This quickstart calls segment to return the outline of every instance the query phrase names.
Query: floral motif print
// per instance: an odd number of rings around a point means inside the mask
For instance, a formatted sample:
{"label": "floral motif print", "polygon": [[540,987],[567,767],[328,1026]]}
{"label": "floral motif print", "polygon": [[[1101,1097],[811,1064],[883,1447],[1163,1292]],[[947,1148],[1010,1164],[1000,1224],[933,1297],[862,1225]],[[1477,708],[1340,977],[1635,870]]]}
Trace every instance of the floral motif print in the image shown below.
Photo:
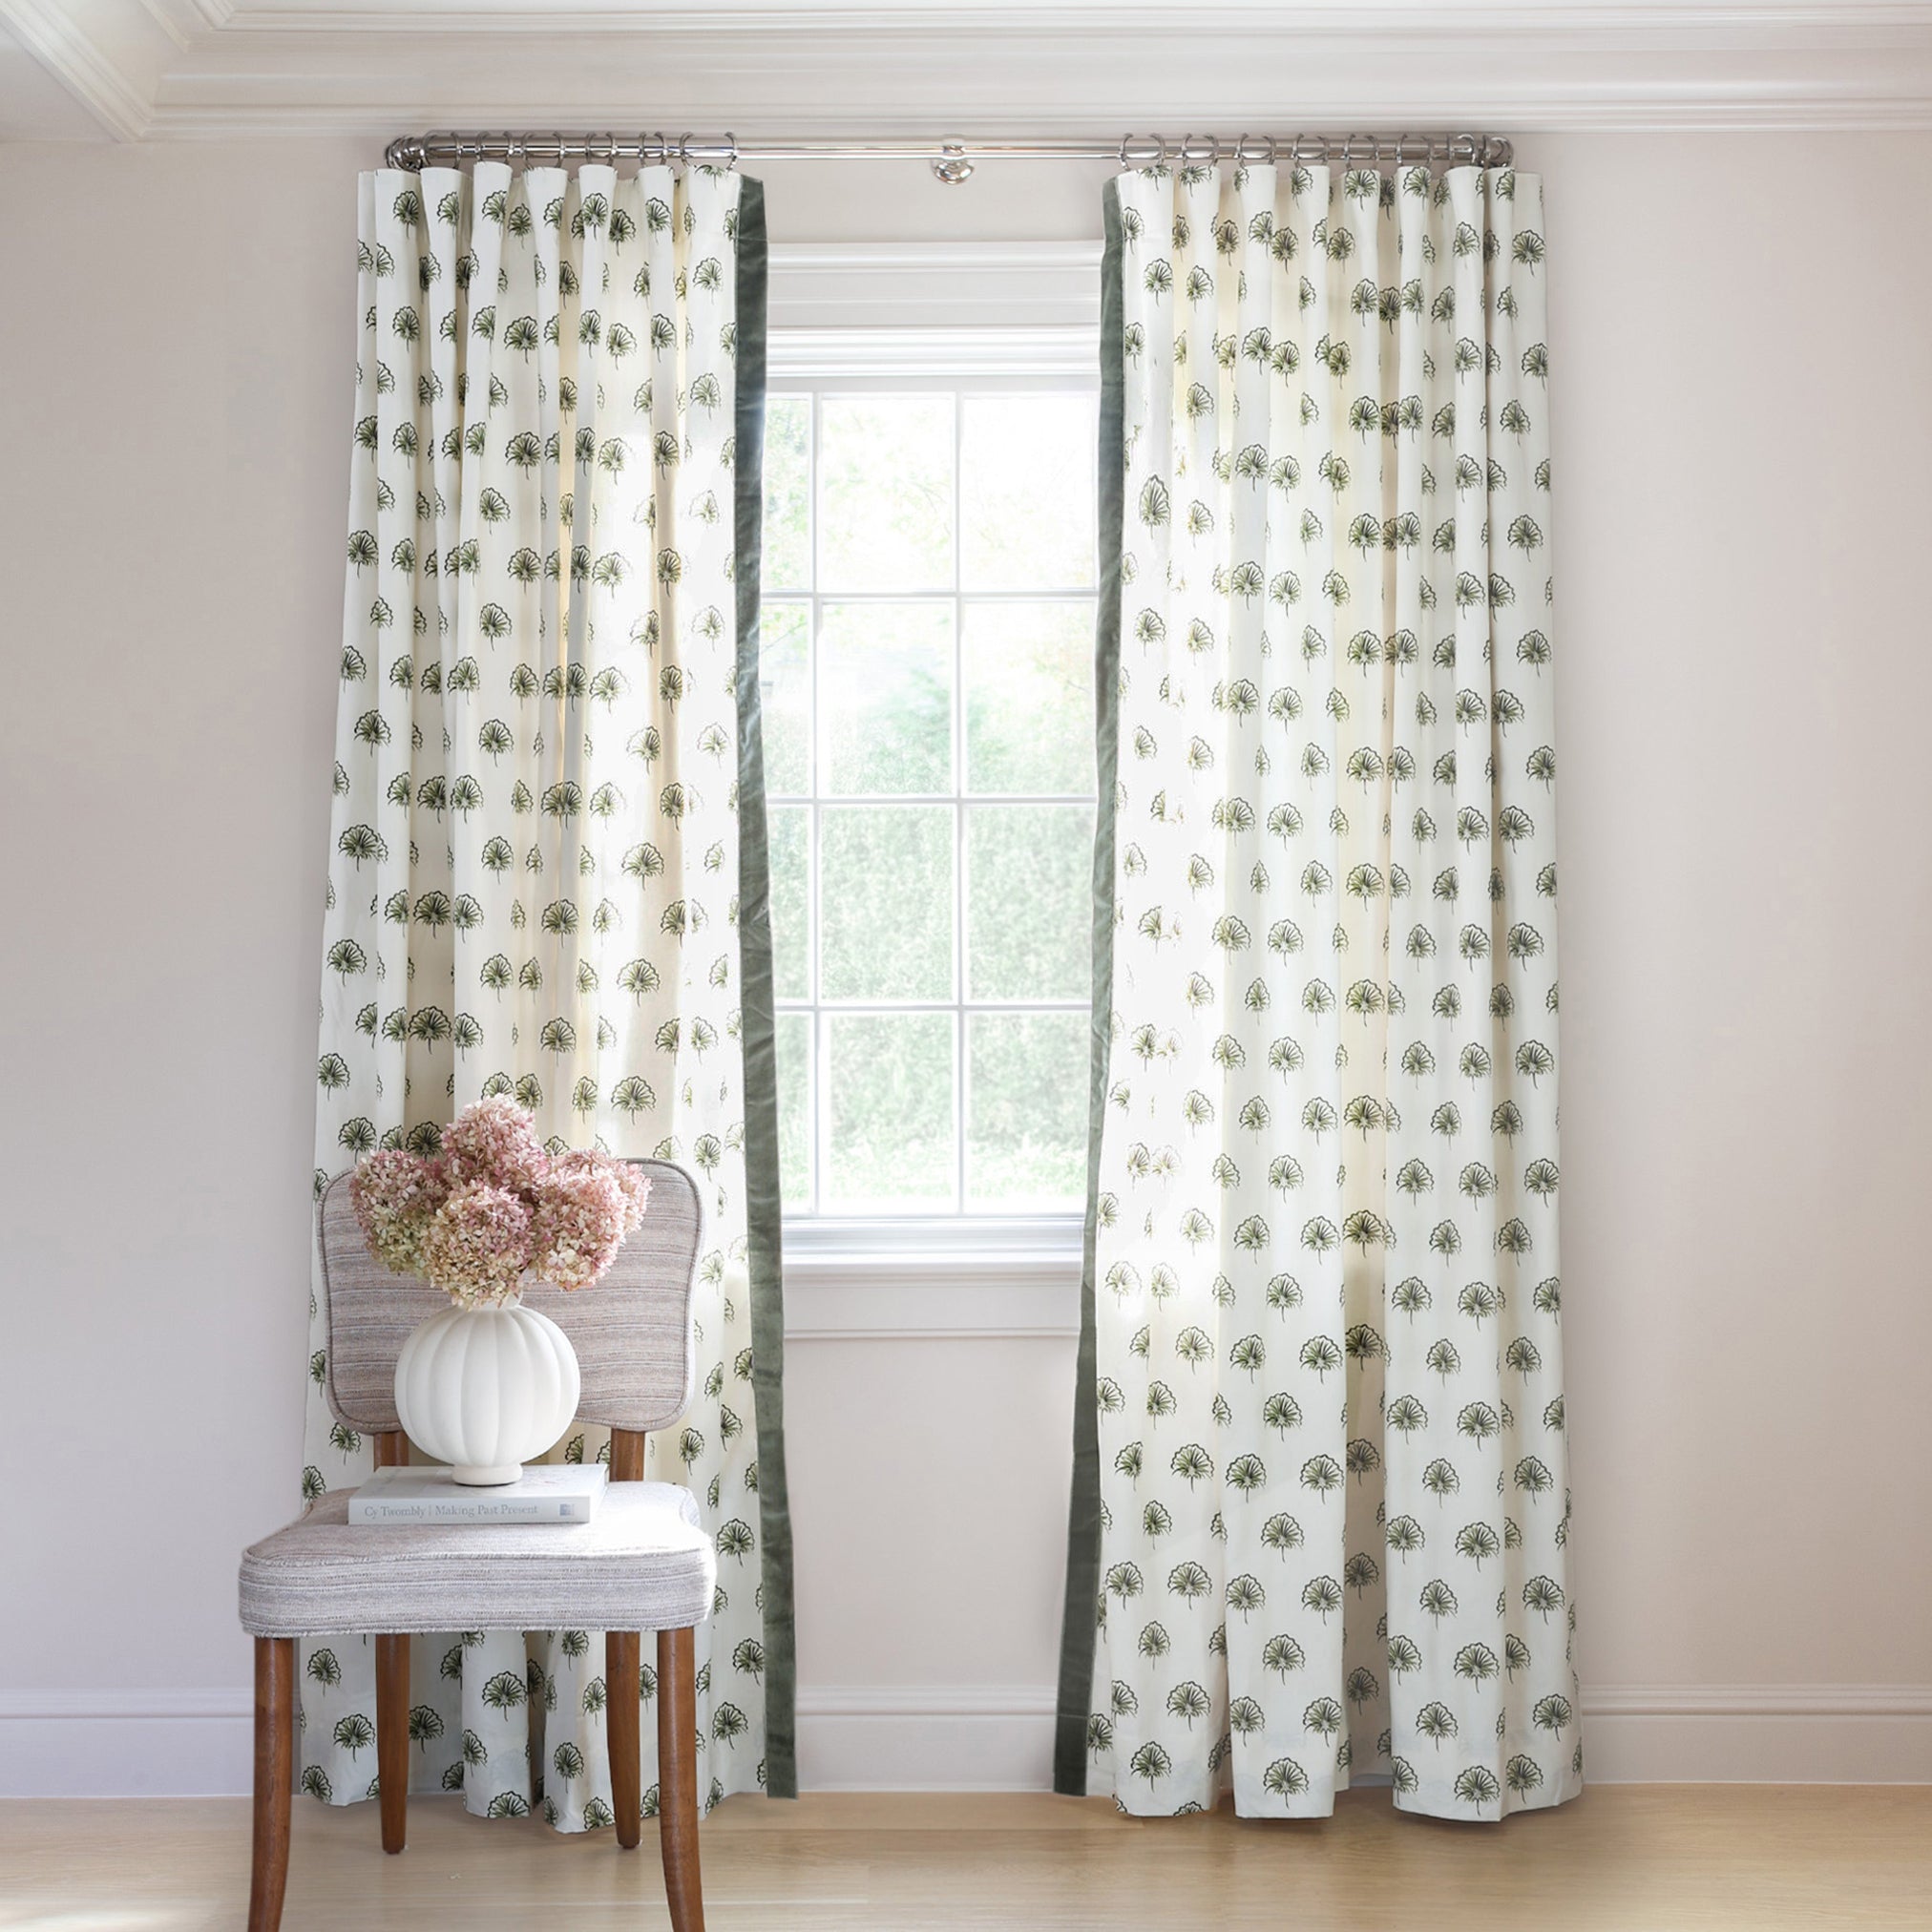
{"label": "floral motif print", "polygon": [[1098,1160],[1094,1277],[1101,1539],[1088,1779],[1136,1814],[1208,1807],[1228,1787],[1244,1816],[1324,1816],[1354,1772],[1390,1778],[1404,1809],[1481,1820],[1563,1800],[1580,1789],[1557,1265],[1557,1015],[1544,251],[1539,182],[1508,171],[1249,169],[1130,172],[1114,189],[1125,462],[1119,628],[1110,1038]]}
{"label": "floral motif print", "polygon": [[[645,1474],[687,1484],[699,1498],[722,1559],[714,1614],[697,1634],[704,1807],[766,1781],[765,1632],[748,1251],[740,886],[738,640],[734,549],[738,176],[713,170],[511,169],[485,162],[473,171],[368,174],[361,179],[359,358],[321,1026],[316,1186],[379,1145],[433,1150],[442,1125],[469,1102],[503,1093],[532,1111],[546,1144],[673,1159],[694,1170],[707,1198],[697,1305],[700,1393],[678,1427],[649,1439]],[[463,1632],[417,1642],[410,1729],[417,1789],[462,1789],[473,1813],[543,1816],[563,1831],[612,1822],[603,1713],[611,1696],[656,1694],[648,1667],[636,1687],[606,1684],[601,1632]],[[340,1803],[372,1792],[373,1663],[367,1639],[304,1648],[303,1785]],[[304,1494],[355,1485],[370,1465],[367,1446],[327,1414],[320,1321],[314,1328]],[[571,1459],[607,1453],[601,1430],[570,1442]],[[646,1711],[644,1786],[655,1802],[654,1729]]]}

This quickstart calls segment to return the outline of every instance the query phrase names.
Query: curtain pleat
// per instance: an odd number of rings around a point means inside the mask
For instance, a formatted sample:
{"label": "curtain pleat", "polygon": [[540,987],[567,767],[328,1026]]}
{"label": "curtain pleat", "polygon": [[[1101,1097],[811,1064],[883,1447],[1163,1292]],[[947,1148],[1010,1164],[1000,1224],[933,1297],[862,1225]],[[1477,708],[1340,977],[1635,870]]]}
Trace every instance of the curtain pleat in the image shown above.
{"label": "curtain pleat", "polygon": [[1561,1801],[1580,1789],[1557,1250],[1557,1006],[1544,263],[1540,182],[1512,171],[1260,168],[1129,172],[1110,187],[1107,370],[1118,378],[1119,599],[1101,623],[1102,808],[1093,1185],[1057,1781],[1151,1814],[1208,1807],[1228,1789],[1244,1816],[1324,1816],[1352,1777],[1388,1780],[1404,1809],[1478,1819]]}
{"label": "curtain pleat", "polygon": [[[757,790],[757,461],[740,462],[740,429],[763,414],[764,228],[758,185],[716,169],[541,169],[482,163],[473,171],[379,172],[361,178],[360,336],[320,1042],[316,1185],[378,1144],[433,1148],[440,1124],[477,1097],[507,1092],[533,1110],[549,1143],[679,1160],[701,1179],[708,1222],[698,1284],[699,1395],[678,1425],[648,1439],[645,1474],[690,1486],[719,1544],[720,1588],[697,1642],[704,1804],[756,1787],[793,1790],[789,1549],[777,1381],[781,1353],[776,1207],[747,1182],[747,1157],[775,1166],[762,792],[749,837],[740,790]],[[639,1686],[607,1685],[600,1631],[459,1632],[412,1647],[412,1786],[463,1791],[470,1810],[581,1830],[612,1821],[603,1712],[613,1695],[656,1695],[648,1666]],[[372,1794],[373,1656],[363,1638],[303,1648],[304,1787],[338,1803]],[[314,1321],[304,1495],[355,1485],[370,1466],[368,1446],[327,1414],[320,1320]],[[568,1459],[603,1457],[604,1432],[586,1429],[558,1449]],[[655,1801],[654,1724],[644,1723],[646,1811]]]}

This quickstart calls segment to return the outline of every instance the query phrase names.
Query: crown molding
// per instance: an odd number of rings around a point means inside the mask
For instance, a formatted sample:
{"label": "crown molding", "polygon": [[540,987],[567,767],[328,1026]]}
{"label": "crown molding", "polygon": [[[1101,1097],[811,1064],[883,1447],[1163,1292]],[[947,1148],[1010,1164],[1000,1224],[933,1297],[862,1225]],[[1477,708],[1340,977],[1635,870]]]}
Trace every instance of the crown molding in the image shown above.
{"label": "crown molding", "polygon": [[123,10],[120,20],[109,19],[108,52],[96,37],[101,22],[89,22],[95,32],[83,25],[77,10],[61,4],[61,0],[0,0],[0,20],[114,138],[126,141],[142,139],[152,123],[155,82],[134,59],[141,42],[160,30],[160,22],[138,4]]}
{"label": "crown molding", "polygon": [[759,4],[536,6],[529,0],[400,0],[392,7],[275,0],[0,0],[0,19],[117,140],[391,135],[431,125],[732,127],[741,137],[1116,136],[1125,129],[1480,126],[1500,132],[1892,131],[1932,129],[1932,0],[1735,5],[1419,5],[1403,0],[1287,9],[1276,0],[1226,0],[1181,11],[1150,0],[988,0],[951,10],[902,0],[759,0]]}
{"label": "crown molding", "polygon": [[[761,34],[796,28],[974,32],[988,24],[1048,32],[1160,21],[1173,12],[1166,0],[976,0],[969,6],[932,5],[925,0],[768,0],[650,5],[650,0],[534,7],[530,0],[404,0],[382,6],[352,0],[141,0],[169,10],[196,10],[218,26],[238,14],[249,32],[303,34],[413,32],[571,35],[593,32],[634,33],[677,30]],[[1609,35],[1653,44],[1685,43],[1717,34],[1752,39],[1776,32],[1891,32],[1932,24],[1932,4],[1920,0],[1757,0],[1757,4],[1674,4],[1670,0],[1632,5],[1600,0],[1517,0],[1517,4],[1459,4],[1453,0],[1349,0],[1296,7],[1285,24],[1281,0],[1214,0],[1187,10],[1184,33],[1250,32],[1259,24],[1284,25],[1294,33],[1354,36],[1394,31],[1435,34]]]}
{"label": "crown molding", "polygon": [[185,51],[192,46],[197,34],[224,28],[236,11],[235,0],[139,0],[141,4],[178,49]]}

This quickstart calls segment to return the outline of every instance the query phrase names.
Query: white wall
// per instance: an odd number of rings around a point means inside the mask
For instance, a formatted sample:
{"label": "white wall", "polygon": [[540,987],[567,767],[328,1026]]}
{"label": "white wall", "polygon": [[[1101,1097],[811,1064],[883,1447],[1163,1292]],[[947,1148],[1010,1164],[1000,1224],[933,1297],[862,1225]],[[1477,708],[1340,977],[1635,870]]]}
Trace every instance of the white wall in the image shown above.
{"label": "white wall", "polygon": [[[1932,1166],[1932,1007],[1915,992],[1932,943],[1920,729],[1932,705],[1922,534],[1932,525],[1932,272],[1920,230],[1932,181],[1932,137],[1786,138],[1525,138],[1521,158],[1544,173],[1552,233],[1565,1010],[1565,1272],[1583,1672],[1600,1776],[1932,1776],[1932,1272],[1915,1213]],[[6,827],[0,1135],[0,1455],[10,1558],[0,1569],[0,1789],[242,1788],[248,1652],[233,1618],[235,1554],[290,1511],[302,1414],[314,1011],[352,350],[353,176],[372,143],[0,150],[0,518],[10,563],[0,589],[0,823]],[[1072,1344],[1001,1338],[798,1341],[788,1362],[806,1775],[823,1781],[1043,1781],[1058,1628]],[[1103,169],[1003,167],[946,191],[916,170],[767,170],[773,240],[1090,238]]]}

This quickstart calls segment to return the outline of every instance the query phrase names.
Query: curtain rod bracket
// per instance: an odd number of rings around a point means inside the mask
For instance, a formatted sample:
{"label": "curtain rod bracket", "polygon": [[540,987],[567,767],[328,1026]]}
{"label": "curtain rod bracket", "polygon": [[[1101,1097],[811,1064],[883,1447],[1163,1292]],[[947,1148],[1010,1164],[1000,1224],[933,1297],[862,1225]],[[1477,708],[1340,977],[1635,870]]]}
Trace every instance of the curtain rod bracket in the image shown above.
{"label": "curtain rod bracket", "polygon": [[931,159],[931,169],[935,178],[945,185],[962,185],[975,172],[975,164],[968,157],[965,147],[960,142],[946,142]]}

